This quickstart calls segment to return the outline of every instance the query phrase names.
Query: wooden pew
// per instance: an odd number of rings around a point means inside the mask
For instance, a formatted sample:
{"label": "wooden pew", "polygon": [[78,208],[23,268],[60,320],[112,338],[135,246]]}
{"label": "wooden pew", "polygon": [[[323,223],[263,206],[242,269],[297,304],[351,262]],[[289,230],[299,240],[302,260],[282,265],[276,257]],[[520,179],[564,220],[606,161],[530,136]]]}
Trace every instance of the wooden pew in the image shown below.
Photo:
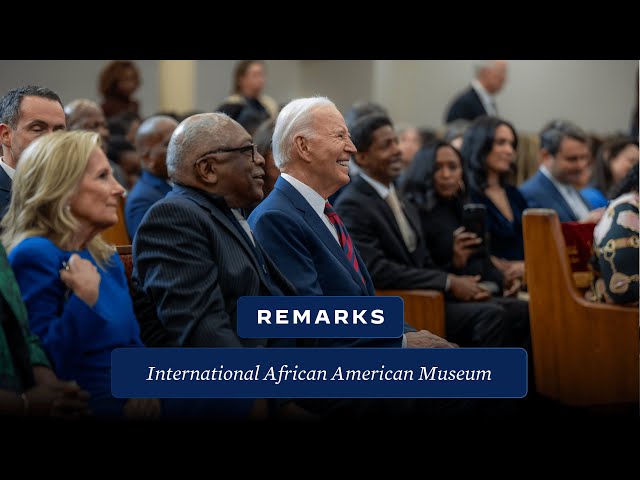
{"label": "wooden pew", "polygon": [[529,306],[536,388],[539,394],[572,406],[597,406],[638,403],[639,394],[639,342],[640,336],[638,308],[594,303],[585,300],[573,281],[569,260],[560,225],[556,212],[548,209],[528,209],[524,212],[523,226],[526,273],[530,299]]}
{"label": "wooden pew", "polygon": [[445,338],[446,333],[445,329],[444,300],[443,294],[434,290],[377,290],[375,294],[383,296],[397,296],[402,298],[404,302],[404,309],[405,321],[418,330],[425,329],[438,336]]}
{"label": "wooden pew", "polygon": [[101,235],[106,242],[117,246],[120,245],[131,245],[131,240],[127,231],[124,215],[124,204],[125,200],[122,196],[120,199],[118,211],[118,222],[104,231]]}
{"label": "wooden pew", "polygon": [[131,277],[133,268],[132,251],[132,245],[117,245],[116,248],[122,262],[123,263],[126,276],[129,287],[130,293],[133,294],[131,286]]}
{"label": "wooden pew", "polygon": [[[442,293],[431,290],[377,290],[377,295],[390,296],[398,296],[402,298],[404,302],[405,321],[418,330],[425,329],[436,335],[445,338],[444,301]],[[124,266],[128,282],[130,283],[133,266],[132,261],[132,249],[131,245],[121,245],[116,247]]]}

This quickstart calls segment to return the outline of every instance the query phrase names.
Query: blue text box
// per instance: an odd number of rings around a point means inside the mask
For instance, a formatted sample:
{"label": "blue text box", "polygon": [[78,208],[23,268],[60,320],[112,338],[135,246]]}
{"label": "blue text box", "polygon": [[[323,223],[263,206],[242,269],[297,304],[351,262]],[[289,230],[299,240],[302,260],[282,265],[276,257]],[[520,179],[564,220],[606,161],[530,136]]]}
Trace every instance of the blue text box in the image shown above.
{"label": "blue text box", "polygon": [[527,394],[527,352],[521,348],[463,349],[340,348],[235,348],[221,349],[199,348],[116,348],[112,354],[112,392],[115,397],[206,398],[445,398],[463,397],[484,398],[520,398]]}
{"label": "blue text box", "polygon": [[246,338],[396,338],[402,336],[404,331],[404,301],[399,297],[361,296],[248,296],[239,298],[237,310],[237,335]]}

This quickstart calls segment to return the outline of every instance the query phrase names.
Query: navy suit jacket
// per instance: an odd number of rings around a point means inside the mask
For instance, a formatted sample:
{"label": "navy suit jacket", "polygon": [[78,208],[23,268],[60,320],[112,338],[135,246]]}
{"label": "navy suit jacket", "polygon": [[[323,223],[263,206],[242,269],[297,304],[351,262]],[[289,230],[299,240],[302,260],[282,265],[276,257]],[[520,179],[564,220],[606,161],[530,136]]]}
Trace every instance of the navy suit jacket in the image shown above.
{"label": "navy suit jacket", "polygon": [[[579,220],[575,215],[573,211],[564,199],[564,198],[551,181],[538,169],[535,175],[521,185],[519,189],[527,202],[529,208],[548,208],[556,211],[560,222],[575,221]],[[587,207],[591,210],[591,205],[581,197]]]}
{"label": "navy suit jacket", "polygon": [[236,335],[237,301],[241,296],[272,295],[265,271],[273,283],[286,295],[295,295],[295,289],[281,274],[267,255],[261,250],[265,263],[261,264],[253,248],[220,207],[226,205],[223,198],[192,188],[176,184],[168,195],[151,207],[141,223],[133,242],[133,267],[132,280],[135,289],[134,305],[141,327],[142,339],[146,345],[164,347],[248,347],[274,345],[266,339],[241,338]]}
{"label": "navy suit jacket", "polygon": [[141,221],[148,209],[155,203],[164,197],[172,189],[166,180],[156,176],[146,171],[142,171],[142,174],[137,182],[129,194],[125,203],[125,219],[129,237],[133,239]]}
{"label": "navy suit jacket", "polygon": [[0,221],[7,212],[11,197],[11,193],[12,181],[3,168],[0,168]]}
{"label": "navy suit jacket", "polygon": [[[375,295],[375,289],[364,262],[354,245],[354,250],[365,285],[330,231],[303,196],[288,182],[283,178],[279,177],[272,192],[253,211],[248,220],[254,234],[264,248],[275,261],[278,267],[293,284],[300,295],[354,296]],[[322,346],[372,346],[397,347],[401,346],[401,338],[396,339],[320,339],[318,344]],[[407,324],[404,331],[413,331]]]}
{"label": "navy suit jacket", "polygon": [[453,100],[449,107],[445,120],[445,123],[449,123],[459,119],[463,119],[472,120],[487,113],[476,91],[471,87],[470,87]]}

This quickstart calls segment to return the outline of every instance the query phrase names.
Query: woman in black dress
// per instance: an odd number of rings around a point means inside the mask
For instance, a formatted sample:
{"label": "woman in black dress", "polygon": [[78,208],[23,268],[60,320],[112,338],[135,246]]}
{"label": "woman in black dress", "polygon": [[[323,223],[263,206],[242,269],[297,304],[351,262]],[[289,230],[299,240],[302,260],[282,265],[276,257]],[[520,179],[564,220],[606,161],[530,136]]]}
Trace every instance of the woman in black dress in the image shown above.
{"label": "woman in black dress", "polygon": [[482,282],[492,293],[490,300],[499,303],[509,312],[514,336],[514,344],[528,349],[530,340],[528,306],[527,302],[510,297],[516,294],[520,286],[517,280],[505,282],[503,274],[493,264],[485,247],[481,244],[482,240],[472,233],[465,231],[462,225],[463,206],[468,200],[465,174],[461,155],[459,151],[446,142],[438,141],[420,149],[402,179],[400,187],[404,200],[413,203],[420,211],[424,237],[433,260],[439,267],[452,273],[464,275],[480,275]]}

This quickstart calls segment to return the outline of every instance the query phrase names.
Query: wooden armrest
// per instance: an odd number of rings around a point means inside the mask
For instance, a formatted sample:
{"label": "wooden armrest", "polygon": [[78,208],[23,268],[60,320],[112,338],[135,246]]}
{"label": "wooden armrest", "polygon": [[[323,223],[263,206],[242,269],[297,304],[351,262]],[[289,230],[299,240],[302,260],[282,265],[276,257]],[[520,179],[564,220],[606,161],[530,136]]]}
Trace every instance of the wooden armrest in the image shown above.
{"label": "wooden armrest", "polygon": [[433,290],[418,289],[416,290],[376,290],[378,296],[397,296],[402,298],[404,302],[404,313],[406,322],[418,330],[426,330],[445,339],[446,332],[445,327],[444,304],[444,297],[441,292]]}
{"label": "wooden armrest", "polygon": [[573,280],[575,284],[578,289],[586,289],[590,288],[593,278],[593,274],[590,272],[573,272]]}
{"label": "wooden armrest", "polygon": [[132,253],[132,246],[130,245],[117,245],[116,248],[118,254],[123,255],[131,255]]}

